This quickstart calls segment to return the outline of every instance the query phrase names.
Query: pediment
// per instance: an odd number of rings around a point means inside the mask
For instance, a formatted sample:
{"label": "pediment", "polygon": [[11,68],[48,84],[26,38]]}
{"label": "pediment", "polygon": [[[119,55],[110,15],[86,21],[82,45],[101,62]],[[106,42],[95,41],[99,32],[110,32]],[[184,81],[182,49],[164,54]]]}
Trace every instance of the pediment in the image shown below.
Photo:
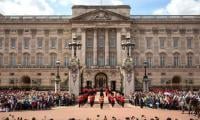
{"label": "pediment", "polygon": [[71,21],[125,21],[130,20],[130,18],[117,13],[111,11],[105,10],[99,9],[101,10],[96,10],[88,12],[84,14],[71,18]]}

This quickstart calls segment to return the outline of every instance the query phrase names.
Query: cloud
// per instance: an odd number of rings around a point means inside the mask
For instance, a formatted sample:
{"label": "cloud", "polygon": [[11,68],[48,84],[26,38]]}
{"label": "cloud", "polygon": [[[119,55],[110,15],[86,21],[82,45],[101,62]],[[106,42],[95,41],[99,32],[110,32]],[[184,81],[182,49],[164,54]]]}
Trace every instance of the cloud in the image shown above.
{"label": "cloud", "polygon": [[166,14],[171,15],[199,15],[200,13],[200,0],[171,0],[168,5],[164,8],[161,8],[154,11],[153,14],[156,15],[162,15]]}
{"label": "cloud", "polygon": [[0,12],[4,14],[5,15],[47,15],[54,14],[54,11],[50,5],[47,0],[1,0],[0,3]]}

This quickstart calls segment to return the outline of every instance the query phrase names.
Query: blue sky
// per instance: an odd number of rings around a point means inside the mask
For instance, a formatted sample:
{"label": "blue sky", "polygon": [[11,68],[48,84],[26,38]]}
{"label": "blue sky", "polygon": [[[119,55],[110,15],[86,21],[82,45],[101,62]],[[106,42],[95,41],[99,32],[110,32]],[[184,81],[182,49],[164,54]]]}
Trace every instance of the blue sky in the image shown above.
{"label": "blue sky", "polygon": [[[101,4],[101,0],[0,0],[0,13],[1,13],[5,15],[71,15],[71,7],[74,5],[99,5]],[[132,9],[131,10],[131,14],[134,15],[200,15],[200,0],[102,0],[102,5],[130,5]]]}

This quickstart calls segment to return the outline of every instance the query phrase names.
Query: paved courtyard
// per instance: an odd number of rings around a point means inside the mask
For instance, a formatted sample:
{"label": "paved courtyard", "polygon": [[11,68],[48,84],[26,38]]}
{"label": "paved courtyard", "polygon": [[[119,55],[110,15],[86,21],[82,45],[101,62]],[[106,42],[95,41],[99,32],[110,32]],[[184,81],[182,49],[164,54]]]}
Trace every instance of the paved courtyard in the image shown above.
{"label": "paved courtyard", "polygon": [[167,110],[156,109],[146,108],[141,109],[140,107],[133,106],[127,103],[123,109],[121,106],[117,105],[112,108],[110,104],[105,104],[103,109],[100,109],[100,108],[99,104],[95,104],[91,109],[88,103],[85,105],[79,108],[78,105],[69,107],[58,107],[51,109],[53,110],[32,111],[8,112],[9,113],[4,112],[0,113],[0,118],[2,119],[10,115],[14,115],[15,118],[20,117],[18,116],[31,120],[32,116],[37,118],[37,120],[49,120],[50,118],[54,118],[54,120],[66,120],[73,117],[77,119],[84,120],[89,117],[93,120],[103,120],[106,114],[107,119],[110,120],[114,116],[119,119],[123,120],[127,117],[134,116],[140,118],[141,118],[142,115],[146,116],[147,120],[156,116],[160,118],[160,120],[166,120],[167,116],[173,118],[173,120],[176,118],[179,120],[188,120],[191,118],[198,119],[192,115],[184,114],[181,113],[181,111]]}

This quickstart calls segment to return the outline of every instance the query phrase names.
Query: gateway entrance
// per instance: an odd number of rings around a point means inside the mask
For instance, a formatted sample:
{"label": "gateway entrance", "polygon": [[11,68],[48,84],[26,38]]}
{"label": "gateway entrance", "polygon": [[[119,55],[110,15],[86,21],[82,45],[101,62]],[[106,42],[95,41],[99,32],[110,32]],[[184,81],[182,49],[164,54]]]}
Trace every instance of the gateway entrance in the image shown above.
{"label": "gateway entrance", "polygon": [[94,87],[98,89],[103,89],[107,87],[108,86],[108,82],[106,74],[102,73],[98,73],[95,77],[95,83]]}

